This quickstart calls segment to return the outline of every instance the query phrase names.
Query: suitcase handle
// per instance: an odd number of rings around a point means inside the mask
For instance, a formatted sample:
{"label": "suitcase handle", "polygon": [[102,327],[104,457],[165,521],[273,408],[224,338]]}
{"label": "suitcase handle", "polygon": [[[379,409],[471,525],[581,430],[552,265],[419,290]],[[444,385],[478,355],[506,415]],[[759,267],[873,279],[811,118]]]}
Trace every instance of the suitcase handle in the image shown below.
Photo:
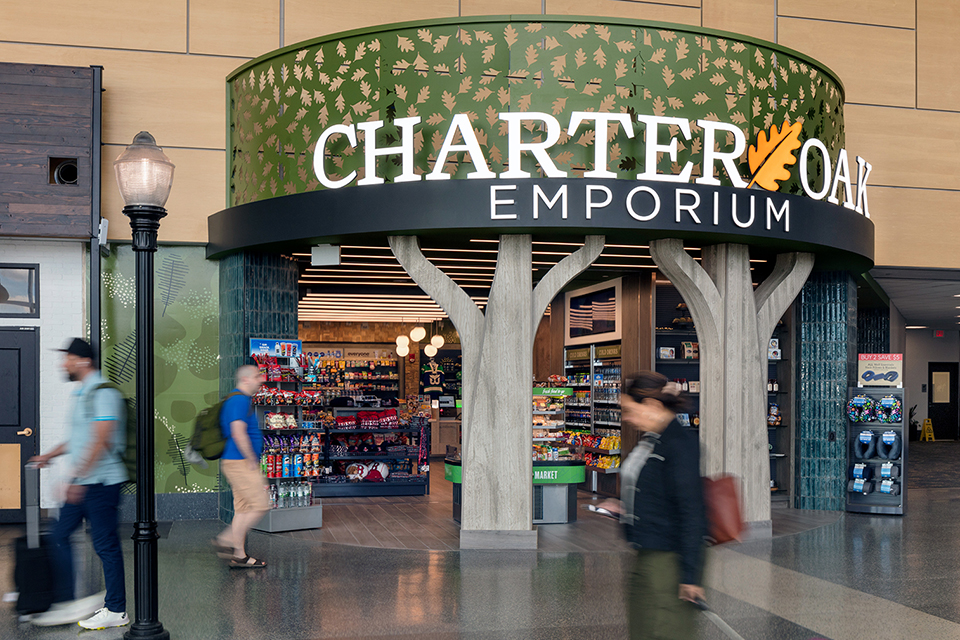
{"label": "suitcase handle", "polygon": [[35,463],[27,463],[24,468],[25,478],[25,501],[27,545],[31,550],[39,547],[39,497],[40,467]]}

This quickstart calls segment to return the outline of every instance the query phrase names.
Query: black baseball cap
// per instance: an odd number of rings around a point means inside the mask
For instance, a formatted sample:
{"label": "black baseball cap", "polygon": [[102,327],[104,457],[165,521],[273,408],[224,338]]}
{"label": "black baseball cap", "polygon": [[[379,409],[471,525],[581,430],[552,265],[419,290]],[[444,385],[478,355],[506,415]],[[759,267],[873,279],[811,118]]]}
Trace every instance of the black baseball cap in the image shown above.
{"label": "black baseball cap", "polygon": [[79,338],[73,338],[66,348],[60,349],[58,351],[74,355],[81,358],[88,358],[95,361],[95,355],[93,347],[87,342]]}

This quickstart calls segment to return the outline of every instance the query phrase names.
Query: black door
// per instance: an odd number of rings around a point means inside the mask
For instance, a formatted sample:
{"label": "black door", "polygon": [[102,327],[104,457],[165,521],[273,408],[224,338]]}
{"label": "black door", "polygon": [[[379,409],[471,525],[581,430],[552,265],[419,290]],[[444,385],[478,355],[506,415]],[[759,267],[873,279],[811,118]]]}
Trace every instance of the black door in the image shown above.
{"label": "black door", "polygon": [[39,412],[39,332],[37,328],[0,327],[0,522],[8,523],[25,522],[23,468],[28,459],[37,453]]}
{"label": "black door", "polygon": [[928,418],[932,420],[934,435],[937,440],[955,440],[960,439],[960,405],[958,405],[958,372],[960,364],[945,362],[929,362],[928,367]]}

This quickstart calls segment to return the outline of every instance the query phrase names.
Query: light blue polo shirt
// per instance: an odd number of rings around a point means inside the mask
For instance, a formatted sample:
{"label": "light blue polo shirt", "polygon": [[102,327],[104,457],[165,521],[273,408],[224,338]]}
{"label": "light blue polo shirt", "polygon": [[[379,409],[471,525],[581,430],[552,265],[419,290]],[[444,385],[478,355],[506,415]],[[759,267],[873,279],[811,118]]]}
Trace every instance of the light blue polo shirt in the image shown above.
{"label": "light blue polo shirt", "polygon": [[73,394],[72,427],[68,445],[68,451],[75,470],[84,462],[94,438],[94,423],[104,421],[116,421],[111,447],[100,455],[100,459],[85,477],[77,478],[76,484],[98,484],[110,485],[128,481],[128,476],[122,456],[126,446],[126,409],[124,405],[125,400],[117,390],[110,388],[95,390],[98,385],[108,382],[98,370],[87,375]]}

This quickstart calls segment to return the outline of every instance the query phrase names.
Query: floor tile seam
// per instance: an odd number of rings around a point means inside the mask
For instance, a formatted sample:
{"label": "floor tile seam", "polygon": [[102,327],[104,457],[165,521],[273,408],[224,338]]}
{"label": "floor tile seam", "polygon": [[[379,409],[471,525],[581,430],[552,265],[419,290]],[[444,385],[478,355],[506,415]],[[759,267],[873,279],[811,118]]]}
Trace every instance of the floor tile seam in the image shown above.
{"label": "floor tile seam", "polygon": [[[779,617],[835,640],[859,640],[863,638],[900,640],[922,630],[926,637],[960,637],[960,624],[888,599],[778,565],[743,553],[732,548],[715,549],[708,563],[708,587]],[[831,611],[836,611],[839,602],[845,610],[857,615],[825,615]]]}

